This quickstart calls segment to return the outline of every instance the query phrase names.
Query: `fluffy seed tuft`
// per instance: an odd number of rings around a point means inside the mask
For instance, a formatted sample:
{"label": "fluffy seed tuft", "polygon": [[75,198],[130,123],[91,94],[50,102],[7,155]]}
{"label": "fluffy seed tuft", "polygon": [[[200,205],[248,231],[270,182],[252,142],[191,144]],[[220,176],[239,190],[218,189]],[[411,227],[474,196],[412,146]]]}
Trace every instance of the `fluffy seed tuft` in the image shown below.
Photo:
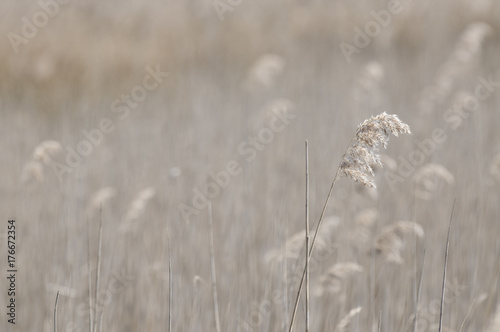
{"label": "fluffy seed tuft", "polygon": [[413,234],[420,238],[424,237],[424,232],[422,228],[418,223],[407,221],[401,221],[392,225],[385,227],[376,239],[375,246],[376,251],[385,257],[387,261],[399,264],[403,263],[403,259],[401,253],[405,246],[405,235],[414,233]]}
{"label": "fluffy seed tuft", "polygon": [[378,148],[381,144],[385,149],[391,133],[396,137],[400,134],[411,134],[409,126],[401,121],[397,115],[384,112],[365,121],[359,125],[357,131],[343,157],[340,166],[340,170],[343,175],[350,177],[355,181],[360,183],[367,187],[375,188],[375,183],[369,179],[369,175],[374,176],[373,167],[374,165],[382,167],[381,157]]}

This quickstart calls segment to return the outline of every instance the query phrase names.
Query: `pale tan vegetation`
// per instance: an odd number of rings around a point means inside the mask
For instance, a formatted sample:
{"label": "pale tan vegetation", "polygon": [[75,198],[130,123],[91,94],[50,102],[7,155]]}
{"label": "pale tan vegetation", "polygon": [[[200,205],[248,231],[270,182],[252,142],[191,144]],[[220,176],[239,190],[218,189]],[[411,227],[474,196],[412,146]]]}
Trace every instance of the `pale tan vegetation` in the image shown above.
{"label": "pale tan vegetation", "polygon": [[[498,331],[498,279],[500,274],[500,2],[493,0],[400,1],[400,11],[383,27],[372,14],[387,10],[391,1],[224,1],[233,4],[222,22],[210,1],[70,1],[59,8],[16,53],[7,36],[11,32],[22,35],[23,17],[31,21],[41,9],[38,1],[6,1],[0,3],[0,147],[2,152],[0,255],[6,256],[6,219],[17,219],[18,302],[16,331],[53,331],[54,304],[59,291],[57,304],[58,331],[89,331],[89,312],[98,331],[287,331],[305,264],[305,192],[304,141],[309,140],[309,227],[315,230],[337,169],[338,177],[309,262],[309,285],[313,295],[308,304],[310,331],[438,331],[446,239],[453,201],[456,199],[450,236],[442,325],[454,332]],[[367,23],[380,25],[379,33],[351,55],[349,63],[339,46],[343,42],[356,46],[356,30],[364,33]],[[295,331],[305,331],[306,310],[302,296],[295,317]],[[73,164],[59,182],[54,164]],[[210,183],[211,224],[208,205],[199,193]],[[95,133],[105,118],[114,128],[101,136]],[[225,179],[228,162],[235,161],[240,172]],[[147,78],[150,69],[167,73],[160,82]],[[5,308],[8,298],[3,282],[0,283],[0,306]],[[178,207],[183,203],[194,208],[188,221]],[[421,146],[440,128],[443,139]],[[383,150],[390,134],[413,133],[393,139]],[[0,330],[9,330],[3,309]],[[388,183],[387,174],[400,176],[398,183]],[[67,150],[89,153],[80,160]]]}
{"label": "pale tan vegetation", "polygon": [[429,163],[419,168],[415,174],[413,178],[415,186],[415,196],[422,199],[428,200],[434,197],[438,189],[441,182],[451,186],[455,184],[455,180],[451,172],[441,165],[432,163]]}
{"label": "pale tan vegetation", "polygon": [[414,235],[419,238],[424,237],[424,232],[421,226],[417,223],[406,221],[401,221],[385,227],[375,239],[375,247],[376,251],[382,254],[387,260],[387,261],[399,264],[403,263],[403,260],[401,252],[405,247],[405,239],[406,235]]}
{"label": "pale tan vegetation", "polygon": [[349,176],[355,181],[360,183],[369,188],[375,188],[375,183],[367,177],[370,175],[374,175],[372,167],[377,166],[382,167],[381,157],[378,152],[380,144],[386,149],[390,134],[397,136],[401,133],[412,134],[408,125],[400,121],[397,115],[390,115],[384,112],[381,115],[374,116],[360,124],[355,135],[342,159],[339,169],[345,176]]}

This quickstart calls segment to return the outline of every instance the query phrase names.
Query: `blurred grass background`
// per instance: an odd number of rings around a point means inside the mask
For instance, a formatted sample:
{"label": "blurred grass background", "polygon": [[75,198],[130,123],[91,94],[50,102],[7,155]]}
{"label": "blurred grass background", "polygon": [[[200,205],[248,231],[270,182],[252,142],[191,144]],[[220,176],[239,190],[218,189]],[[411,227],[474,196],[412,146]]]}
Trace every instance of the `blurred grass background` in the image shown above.
{"label": "blurred grass background", "polygon": [[[186,222],[179,210],[179,204],[191,204],[195,188],[201,189],[209,181],[208,173],[222,171],[230,160],[237,160],[243,169],[212,201],[221,326],[226,331],[284,331],[297,285],[282,276],[304,260],[288,260],[286,266],[265,261],[267,252],[282,247],[288,238],[303,228],[304,204],[304,140],[310,140],[311,222],[316,223],[335,168],[357,125],[368,117],[382,112],[395,113],[412,128],[415,135],[391,140],[386,154],[397,160],[405,158],[436,128],[446,128],[447,138],[425,161],[444,165],[455,177],[455,185],[440,185],[430,201],[416,198],[411,178],[391,188],[383,176],[385,169],[377,174],[378,192],[370,195],[351,181],[341,180],[328,212],[342,221],[330,240],[336,249],[312,272],[312,285],[335,262],[356,261],[366,269],[361,276],[342,286],[344,293],[312,298],[312,330],[333,330],[352,307],[363,307],[346,331],[376,331],[380,316],[383,331],[407,331],[411,326],[411,316],[415,311],[415,288],[422,270],[424,247],[426,252],[420,306],[425,312],[440,295],[445,238],[453,199],[457,199],[449,256],[449,280],[462,290],[445,307],[444,324],[456,332],[472,304],[476,302],[462,331],[485,331],[498,305],[500,230],[498,225],[500,184],[489,171],[500,149],[500,94],[497,90],[455,130],[447,128],[442,115],[452,106],[455,93],[464,90],[473,92],[480,76],[500,82],[500,3],[493,1],[400,1],[402,11],[348,63],[339,46],[343,42],[353,44],[354,29],[374,20],[369,11],[388,9],[388,1],[243,1],[220,17],[211,1],[126,1],[60,3],[55,15],[15,52],[8,33],[22,35],[23,17],[30,19],[41,10],[40,4],[31,1],[1,2],[0,105],[3,161],[1,210],[4,220],[15,218],[18,226],[18,322],[14,328],[2,318],[4,328],[19,331],[51,331],[53,305],[57,288],[71,288],[59,301],[59,326],[62,331],[88,331],[87,233],[90,237],[90,266],[96,266],[99,219],[103,221],[101,290],[110,294],[101,307],[104,331],[165,331],[168,320],[168,255],[172,260],[173,286],[173,331],[215,330],[211,295],[208,214],[206,208]],[[352,231],[356,215],[365,208],[374,208],[379,214],[370,234],[374,237],[383,227],[403,219],[422,224],[426,238],[406,244],[403,265],[389,264],[371,250],[355,249]],[[111,119],[116,128],[60,183],[49,165],[43,168],[43,181],[27,184],[21,179],[36,146],[47,139],[59,141],[64,149],[55,159],[63,163],[67,147],[74,147],[85,138],[81,131],[95,129],[103,118]],[[484,22],[492,28],[467,66],[456,67],[450,91],[429,113],[419,107],[452,53],[463,31],[473,22]],[[288,99],[295,117],[250,163],[237,147],[268,125],[270,102]],[[142,83],[149,65],[169,74],[123,121],[112,110],[112,102]],[[157,192],[128,231],[120,231],[135,195],[149,186]],[[277,55],[269,83],[255,78],[255,64],[265,54]],[[92,195],[103,187],[115,187],[116,195],[97,212],[89,207]],[[366,65],[375,62],[382,72],[367,89]],[[421,319],[420,330],[429,332],[438,319],[434,312]],[[130,277],[116,292],[108,290],[118,272]],[[296,329],[302,330],[304,314],[301,305]],[[284,301],[271,301],[276,291]],[[0,298],[4,304],[8,299],[3,289]],[[483,293],[486,300],[473,302]]]}

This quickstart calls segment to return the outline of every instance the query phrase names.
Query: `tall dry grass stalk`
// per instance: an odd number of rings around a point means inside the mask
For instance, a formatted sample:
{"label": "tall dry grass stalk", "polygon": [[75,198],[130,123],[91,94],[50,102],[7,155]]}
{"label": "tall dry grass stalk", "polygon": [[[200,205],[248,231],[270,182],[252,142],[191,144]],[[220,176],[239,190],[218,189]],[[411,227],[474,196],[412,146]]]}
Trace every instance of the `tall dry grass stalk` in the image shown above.
{"label": "tall dry grass stalk", "polygon": [[57,309],[59,297],[59,292],[58,290],[56,297],[54,308],[54,332],[57,332]]}
{"label": "tall dry grass stalk", "polygon": [[217,332],[221,332],[218,300],[217,283],[216,272],[215,259],[213,233],[212,205],[210,201],[208,204],[209,223],[210,233],[209,232],[210,238],[210,246],[209,246],[211,266],[211,279],[212,293],[214,309],[214,315],[215,327]]}
{"label": "tall dry grass stalk", "polygon": [[[411,134],[409,126],[401,121],[397,115],[384,113],[371,117],[360,124],[351,140],[347,149],[342,157],[332,182],[312,240],[309,251],[306,256],[308,260],[312,255],[317,237],[331,196],[336,183],[340,177],[344,176],[349,177],[369,188],[375,188],[375,183],[368,177],[374,175],[373,168],[374,165],[382,166],[381,158],[379,154],[379,146],[381,145],[386,148],[391,133],[396,137],[400,134]],[[293,331],[294,322],[306,273],[306,269],[304,269],[297,293],[295,304],[289,328],[289,332]]]}
{"label": "tall dry grass stalk", "polygon": [[446,247],[445,252],[443,272],[442,290],[441,297],[440,313],[439,320],[439,332],[442,332],[443,324],[443,315],[445,299],[446,286],[447,266],[449,251],[449,246],[451,230],[456,200],[455,198],[452,209],[449,224],[447,236]]}
{"label": "tall dry grass stalk", "polygon": [[[309,251],[310,242],[309,227],[309,170],[308,147],[308,142],[306,139],[305,144],[305,174],[306,172],[305,179],[306,186],[305,197],[305,229],[306,253],[310,252]],[[305,265],[306,275],[306,332],[309,332],[309,325],[310,327],[309,318],[310,318],[309,311],[309,298],[310,294],[309,273],[309,258],[306,254],[306,261]]]}

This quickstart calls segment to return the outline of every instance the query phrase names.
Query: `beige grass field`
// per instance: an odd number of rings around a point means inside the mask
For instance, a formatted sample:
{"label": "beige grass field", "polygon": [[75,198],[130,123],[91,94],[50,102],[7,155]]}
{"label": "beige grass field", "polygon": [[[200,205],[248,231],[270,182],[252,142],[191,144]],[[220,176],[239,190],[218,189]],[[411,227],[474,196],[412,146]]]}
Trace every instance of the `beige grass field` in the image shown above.
{"label": "beige grass field", "polygon": [[[305,262],[305,140],[309,143],[310,229],[315,229],[337,167],[359,123],[382,112],[398,115],[414,134],[391,137],[387,149],[380,148],[384,168],[375,168],[375,190],[343,177],[336,183],[310,264],[310,331],[361,332],[438,331],[447,233],[454,202],[447,268],[442,331],[500,332],[500,2],[495,0],[377,1],[222,0],[218,1],[23,1],[0,2],[0,122],[2,163],[0,213],[0,331],[54,331],[54,305],[58,290],[57,331],[170,331],[227,331],[288,331],[299,281]],[[8,295],[8,222],[15,218],[15,296]],[[293,331],[305,331],[305,297],[302,293]],[[8,322],[10,298],[15,298],[15,325]],[[210,215],[213,223],[213,256],[211,252]],[[213,271],[216,275],[216,302],[214,298]],[[103,242],[98,250],[101,221]]]}

